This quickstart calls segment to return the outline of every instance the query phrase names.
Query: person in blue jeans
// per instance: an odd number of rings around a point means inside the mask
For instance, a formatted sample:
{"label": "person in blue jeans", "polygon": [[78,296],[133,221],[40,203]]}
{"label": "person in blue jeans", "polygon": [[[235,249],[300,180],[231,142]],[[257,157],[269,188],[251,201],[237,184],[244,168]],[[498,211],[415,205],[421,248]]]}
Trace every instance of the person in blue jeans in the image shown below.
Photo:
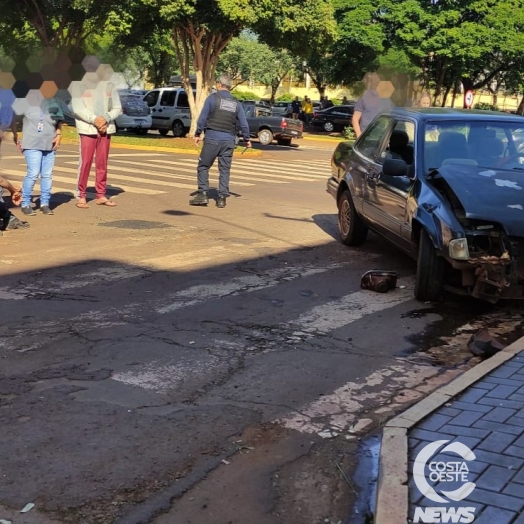
{"label": "person in blue jeans", "polygon": [[22,141],[18,144],[25,157],[27,168],[27,172],[22,185],[22,197],[21,210],[24,215],[31,216],[36,214],[31,205],[34,186],[39,177],[41,193],[40,200],[40,211],[45,215],[54,215],[53,211],[50,206],[50,202],[52,186],[52,174],[54,166],[56,152],[60,146],[63,115],[58,104],[52,99],[45,99],[38,105],[28,105],[23,113]]}
{"label": "person in blue jeans", "polygon": [[208,202],[209,180],[209,170],[218,157],[219,179],[218,197],[216,201],[216,206],[223,209],[226,205],[226,199],[229,195],[229,182],[232,159],[236,144],[237,130],[240,128],[247,147],[251,147],[249,128],[242,104],[230,93],[232,82],[228,75],[222,74],[217,82],[217,91],[209,96],[205,102],[197,123],[197,129],[195,133],[195,144],[199,146],[201,139],[201,134],[205,132],[204,144],[200,156],[197,170],[198,190],[196,196],[189,201],[190,205],[206,206]]}

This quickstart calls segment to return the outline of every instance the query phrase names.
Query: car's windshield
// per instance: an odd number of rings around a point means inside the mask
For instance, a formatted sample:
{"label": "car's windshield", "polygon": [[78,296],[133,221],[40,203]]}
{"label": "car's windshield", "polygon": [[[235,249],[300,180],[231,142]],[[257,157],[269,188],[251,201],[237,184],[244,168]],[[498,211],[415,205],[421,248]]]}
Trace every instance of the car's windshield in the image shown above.
{"label": "car's windshield", "polygon": [[524,123],[483,121],[467,122],[428,121],[425,125],[424,142],[424,148],[425,170],[437,169],[446,164],[469,164],[494,169],[524,169]]}

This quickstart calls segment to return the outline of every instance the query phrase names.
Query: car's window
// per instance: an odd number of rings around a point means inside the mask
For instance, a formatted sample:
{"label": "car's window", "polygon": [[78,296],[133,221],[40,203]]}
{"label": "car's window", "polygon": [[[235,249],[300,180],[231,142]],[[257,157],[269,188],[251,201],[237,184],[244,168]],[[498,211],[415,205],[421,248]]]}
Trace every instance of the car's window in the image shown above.
{"label": "car's window", "polygon": [[400,159],[405,161],[409,165],[413,165],[414,153],[414,146],[415,126],[413,122],[407,121],[397,121],[394,126],[387,142],[385,150],[381,155],[381,159],[384,160],[387,158]]}
{"label": "car's window", "polygon": [[178,93],[177,106],[178,107],[185,108],[189,108],[188,96],[186,92],[182,91]]}
{"label": "car's window", "polygon": [[148,106],[152,107],[156,105],[158,99],[159,93],[158,91],[151,91],[146,95],[144,99]]}
{"label": "car's window", "polygon": [[391,117],[385,115],[379,117],[373,122],[369,126],[363,133],[359,140],[355,145],[356,150],[367,158],[377,161],[379,157],[379,150],[384,137],[384,135],[391,121]]}
{"label": "car's window", "polygon": [[351,106],[338,106],[338,108],[336,110],[337,112],[346,116],[354,114],[353,113],[353,107]]}
{"label": "car's window", "polygon": [[439,168],[444,165],[451,164],[465,164],[476,165],[492,169],[501,168],[524,169],[524,156],[519,155],[523,144],[521,132],[523,126],[515,122],[472,121],[455,122],[430,121],[426,123],[424,138],[424,167],[426,171]]}
{"label": "car's window", "polygon": [[163,106],[174,106],[176,95],[176,91],[172,90],[167,90],[162,93],[162,95],[160,101],[160,105]]}

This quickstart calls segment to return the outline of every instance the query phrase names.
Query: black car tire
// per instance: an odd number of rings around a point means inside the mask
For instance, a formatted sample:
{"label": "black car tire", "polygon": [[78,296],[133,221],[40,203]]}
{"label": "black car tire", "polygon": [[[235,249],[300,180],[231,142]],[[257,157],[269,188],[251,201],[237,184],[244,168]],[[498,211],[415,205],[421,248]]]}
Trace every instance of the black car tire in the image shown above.
{"label": "black car tire", "polygon": [[258,132],[258,136],[259,142],[263,145],[269,145],[272,143],[273,139],[273,134],[271,130],[267,129],[263,129]]}
{"label": "black car tire", "polygon": [[161,136],[167,136],[168,132],[170,131],[166,129],[159,129],[158,131]]}
{"label": "black car tire", "polygon": [[182,121],[178,120],[175,120],[172,125],[173,135],[177,138],[181,138],[185,137],[186,133],[186,129]]}
{"label": "black car tire", "polygon": [[338,226],[340,239],[343,244],[349,246],[357,246],[362,244],[366,239],[368,231],[368,228],[357,213],[349,190],[345,190],[340,197],[338,203]]}
{"label": "black car tire", "polygon": [[415,284],[415,298],[420,301],[434,301],[438,299],[441,294],[443,288],[444,272],[444,266],[445,262],[443,258],[437,256],[435,249],[426,231],[423,228],[420,233],[419,246]]}
{"label": "black car tire", "polygon": [[334,124],[331,122],[330,121],[326,121],[323,125],[323,129],[327,132],[333,132],[334,130]]}
{"label": "black car tire", "polygon": [[281,138],[277,139],[277,145],[287,146],[291,146],[292,140],[291,138]]}

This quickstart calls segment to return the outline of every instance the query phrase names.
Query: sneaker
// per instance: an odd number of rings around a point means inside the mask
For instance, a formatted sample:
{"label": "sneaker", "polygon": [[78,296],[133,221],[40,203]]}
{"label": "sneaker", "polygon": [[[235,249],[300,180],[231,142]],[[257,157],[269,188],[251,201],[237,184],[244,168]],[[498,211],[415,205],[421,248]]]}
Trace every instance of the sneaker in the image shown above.
{"label": "sneaker", "polygon": [[226,197],[220,196],[219,196],[216,201],[216,207],[221,208],[227,207],[226,206]]}
{"label": "sneaker", "polygon": [[25,229],[30,227],[30,226],[27,222],[23,222],[13,215],[12,215],[6,228],[6,230]]}
{"label": "sneaker", "polygon": [[44,205],[40,207],[40,211],[45,215],[54,215],[53,209],[52,211],[49,206],[50,205]]}
{"label": "sneaker", "polygon": [[31,206],[25,206],[21,208],[22,213],[27,216],[32,216],[36,215],[35,211],[34,210]]}
{"label": "sneaker", "polygon": [[207,205],[209,201],[208,199],[207,192],[203,191],[202,192],[198,192],[195,197],[190,200],[189,203],[190,205],[199,206],[205,206]]}

